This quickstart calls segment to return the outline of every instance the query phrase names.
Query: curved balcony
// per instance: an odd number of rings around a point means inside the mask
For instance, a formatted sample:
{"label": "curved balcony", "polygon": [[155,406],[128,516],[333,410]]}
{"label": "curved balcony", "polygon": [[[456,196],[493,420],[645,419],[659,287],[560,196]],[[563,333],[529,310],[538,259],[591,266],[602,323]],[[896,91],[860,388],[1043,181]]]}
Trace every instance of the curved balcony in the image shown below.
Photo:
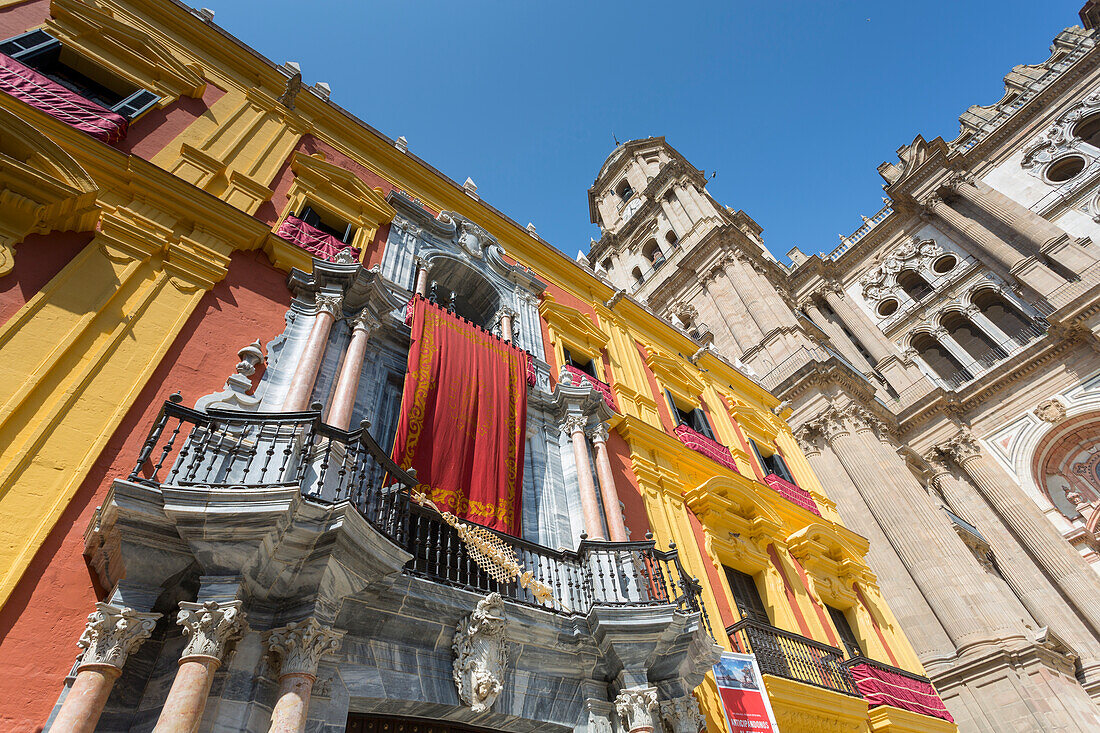
{"label": "curved balcony", "polygon": [[201,412],[170,401],[164,405],[139,455],[129,481],[151,486],[187,486],[220,488],[299,487],[306,500],[322,504],[350,502],[376,531],[412,556],[403,572],[434,582],[482,593],[499,592],[506,600],[558,613],[586,613],[596,606],[629,607],[670,605],[686,613],[699,612],[707,631],[711,632],[698,581],[686,574],[675,547],[659,551],[651,539],[639,542],[582,542],[577,550],[556,550],[501,533],[493,532],[514,552],[521,565],[553,590],[556,602],[541,602],[517,583],[500,583],[478,566],[456,531],[433,512],[411,501],[408,490],[417,480],[394,464],[364,427],[346,432],[322,423],[319,412],[277,413]]}

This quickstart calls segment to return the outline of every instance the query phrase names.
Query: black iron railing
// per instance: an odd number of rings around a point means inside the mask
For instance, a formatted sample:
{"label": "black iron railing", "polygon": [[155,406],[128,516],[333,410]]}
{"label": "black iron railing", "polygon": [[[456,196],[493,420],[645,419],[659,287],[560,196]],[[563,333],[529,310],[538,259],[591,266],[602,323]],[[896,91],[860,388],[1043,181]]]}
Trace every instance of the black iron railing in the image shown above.
{"label": "black iron railing", "polygon": [[454,529],[433,512],[410,501],[408,488],[416,483],[415,476],[400,469],[370,435],[367,424],[354,431],[339,430],[323,423],[319,412],[276,413],[202,412],[168,401],[159,414],[128,479],[147,485],[205,486],[226,488],[299,487],[306,499],[324,503],[350,501],[374,527],[413,556],[405,572],[433,581],[480,592],[496,592],[513,601],[557,611],[585,613],[594,605],[627,606],[673,605],[686,612],[699,612],[709,633],[710,627],[698,581],[686,574],[674,544],[666,551],[658,550],[651,539],[639,542],[582,542],[577,550],[556,550],[501,533],[495,533],[512,548],[523,567],[552,588],[558,603],[544,604],[516,583],[500,584],[476,564]]}
{"label": "black iron railing", "polygon": [[859,693],[847,668],[843,665],[844,655],[840,649],[810,639],[760,622],[745,619],[725,629],[736,651],[755,654],[761,672],[858,697]]}

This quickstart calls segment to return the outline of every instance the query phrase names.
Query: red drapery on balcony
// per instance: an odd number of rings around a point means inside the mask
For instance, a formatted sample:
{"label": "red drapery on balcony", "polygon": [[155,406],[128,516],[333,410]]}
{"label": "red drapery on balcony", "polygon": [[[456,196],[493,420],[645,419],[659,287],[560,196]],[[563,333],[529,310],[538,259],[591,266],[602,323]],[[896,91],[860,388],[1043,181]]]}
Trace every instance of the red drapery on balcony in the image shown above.
{"label": "red drapery on balcony", "polygon": [[103,107],[71,91],[67,88],[5,54],[0,54],[0,90],[103,142],[112,143],[122,139],[126,134],[128,122],[124,117]]}
{"label": "red drapery on balcony", "polygon": [[766,484],[786,499],[810,511],[816,515],[820,516],[820,512],[811,494],[804,489],[774,474],[769,474],[763,478]]}
{"label": "red drapery on balcony", "polygon": [[949,722],[954,722],[935,689],[928,681],[916,679],[868,664],[864,663],[849,666],[850,673],[861,695],[872,705],[886,705],[945,720]]}
{"label": "red drapery on balcony", "polygon": [[477,326],[417,296],[413,300],[412,341],[393,456],[402,469],[415,468],[420,486],[440,508],[468,520],[517,536],[520,528],[527,399],[527,354]]}
{"label": "red drapery on balcony", "polygon": [[600,393],[608,407],[617,412],[617,407],[611,389],[609,385],[583,371],[575,366],[567,364],[564,368],[574,377],[574,384],[587,383],[595,390]]}
{"label": "red drapery on balcony", "polygon": [[681,423],[674,429],[674,433],[684,445],[712,459],[736,473],[739,473],[729,448]]}
{"label": "red drapery on balcony", "polygon": [[358,260],[360,252],[358,248],[353,247],[292,215],[288,215],[276,232],[276,234],[309,252],[318,259],[329,261],[334,261],[338,253],[345,249],[350,249],[354,257]]}

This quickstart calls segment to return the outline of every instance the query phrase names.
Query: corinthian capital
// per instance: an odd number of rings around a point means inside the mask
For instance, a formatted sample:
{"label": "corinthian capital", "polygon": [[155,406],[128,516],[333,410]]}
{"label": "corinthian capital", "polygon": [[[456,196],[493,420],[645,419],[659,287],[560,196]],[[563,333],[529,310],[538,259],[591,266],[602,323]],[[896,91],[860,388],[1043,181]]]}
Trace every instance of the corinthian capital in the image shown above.
{"label": "corinthian capital", "polygon": [[363,330],[368,336],[381,326],[380,321],[365,309],[363,309],[349,322],[353,330]]}
{"label": "corinthian capital", "polygon": [[267,639],[269,655],[280,660],[280,675],[301,674],[315,677],[319,663],[324,656],[337,650],[345,633],[320,624],[315,618],[311,617],[304,621],[293,622],[284,627],[271,631]]}
{"label": "corinthian capital", "polygon": [[180,610],[177,617],[177,623],[183,627],[184,634],[190,638],[182,654],[181,659],[194,656],[209,657],[222,661],[228,646],[240,638],[247,629],[242,610],[243,601],[222,602],[207,601],[203,603],[179,602]]}
{"label": "corinthian capital", "polygon": [[79,666],[96,665],[106,665],[121,669],[130,653],[134,652],[151,634],[161,614],[139,612],[127,607],[121,607],[99,602],[95,611],[88,616],[86,626],[77,644],[83,651]]}
{"label": "corinthian capital", "polygon": [[579,431],[584,431],[588,423],[588,419],[587,415],[571,414],[565,417],[562,424],[564,432],[571,435]]}
{"label": "corinthian capital", "polygon": [[325,312],[335,317],[339,317],[342,307],[342,297],[338,295],[318,293],[315,297],[318,313]]}
{"label": "corinthian capital", "polygon": [[930,468],[931,477],[934,479],[951,472],[948,463],[948,458],[944,451],[944,447],[938,447],[930,450],[922,456],[923,460]]}
{"label": "corinthian capital", "polygon": [[967,185],[974,186],[974,175],[965,171],[955,171],[945,179],[944,184],[947,189],[954,191],[958,191],[960,187]]}
{"label": "corinthian capital", "polygon": [[697,733],[704,728],[706,721],[700,710],[697,699],[691,694],[660,703],[660,716],[662,721],[672,733]]}
{"label": "corinthian capital", "polygon": [[594,443],[606,443],[609,436],[609,429],[607,423],[601,422],[595,425],[589,433],[590,440]]}
{"label": "corinthian capital", "polygon": [[979,441],[968,431],[963,431],[947,442],[942,448],[960,465],[967,460],[979,457],[981,454],[981,446]]}
{"label": "corinthian capital", "polygon": [[653,730],[653,712],[658,707],[657,694],[656,688],[650,687],[624,688],[616,698],[615,703],[616,710],[625,728],[631,733]]}
{"label": "corinthian capital", "polygon": [[920,206],[926,211],[933,214],[942,206],[946,204],[943,199],[938,193],[933,195],[929,196],[920,201]]}
{"label": "corinthian capital", "polygon": [[811,434],[815,432],[823,436],[827,442],[831,442],[840,436],[849,434],[850,430],[842,413],[836,407],[831,407],[812,420],[803,427],[804,434]]}

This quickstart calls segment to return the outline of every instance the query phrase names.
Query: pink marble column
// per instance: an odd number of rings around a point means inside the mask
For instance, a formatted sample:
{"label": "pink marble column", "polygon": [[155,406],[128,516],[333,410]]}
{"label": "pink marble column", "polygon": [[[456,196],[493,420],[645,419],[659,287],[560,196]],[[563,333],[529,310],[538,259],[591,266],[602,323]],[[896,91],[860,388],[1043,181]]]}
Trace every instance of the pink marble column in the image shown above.
{"label": "pink marble column", "polygon": [[288,412],[302,411],[308,408],[318,370],[326,348],[332,325],[340,312],[342,303],[342,297],[318,293],[316,297],[318,310],[304,349],[296,366],[282,409]]}
{"label": "pink marble column", "polygon": [[502,309],[500,318],[501,330],[501,338],[511,344],[513,340],[513,319],[514,313],[509,309]]}
{"label": "pink marble column", "polygon": [[151,634],[160,615],[155,613],[141,613],[128,608],[100,602],[96,604],[97,610],[89,615],[85,630],[77,643],[84,651],[77,669],[77,675],[52,725],[51,730],[68,733],[92,733],[95,729],[114,684],[120,675],[126,660]]}
{"label": "pink marble column", "polygon": [[214,674],[220,666],[230,645],[240,637],[246,628],[241,610],[242,601],[220,602],[208,601],[204,603],[181,602],[177,621],[190,639],[181,656],[176,674],[153,733],[195,733],[201,723]]}
{"label": "pink marble column", "polygon": [[350,424],[365,355],[366,347],[371,333],[379,327],[378,321],[366,311],[362,311],[352,322],[352,336],[346,351],[337,380],[327,423],[342,430],[347,430]]}
{"label": "pink marble column", "polygon": [[424,261],[417,259],[417,265],[418,267],[415,284],[415,294],[423,297],[427,297],[428,280],[430,267]]}
{"label": "pink marble column", "polygon": [[320,624],[315,618],[311,617],[304,621],[296,622],[270,632],[267,643],[270,655],[278,659],[280,671],[277,701],[272,711],[269,733],[303,733],[306,724],[312,687],[316,679],[317,668],[323,656],[337,650],[345,633]]}
{"label": "pink marble column", "polygon": [[571,415],[565,418],[564,428],[571,436],[576,468],[585,529],[589,539],[596,540],[606,540],[600,513],[596,489],[592,476],[592,472],[585,433],[585,429],[588,420],[586,416],[578,415]]}
{"label": "pink marble column", "polygon": [[625,542],[629,541],[621,510],[613,473],[610,462],[607,446],[607,440],[609,436],[609,429],[606,423],[599,423],[591,433],[591,439],[595,450],[596,464],[596,470],[606,519],[611,541],[616,542]]}

